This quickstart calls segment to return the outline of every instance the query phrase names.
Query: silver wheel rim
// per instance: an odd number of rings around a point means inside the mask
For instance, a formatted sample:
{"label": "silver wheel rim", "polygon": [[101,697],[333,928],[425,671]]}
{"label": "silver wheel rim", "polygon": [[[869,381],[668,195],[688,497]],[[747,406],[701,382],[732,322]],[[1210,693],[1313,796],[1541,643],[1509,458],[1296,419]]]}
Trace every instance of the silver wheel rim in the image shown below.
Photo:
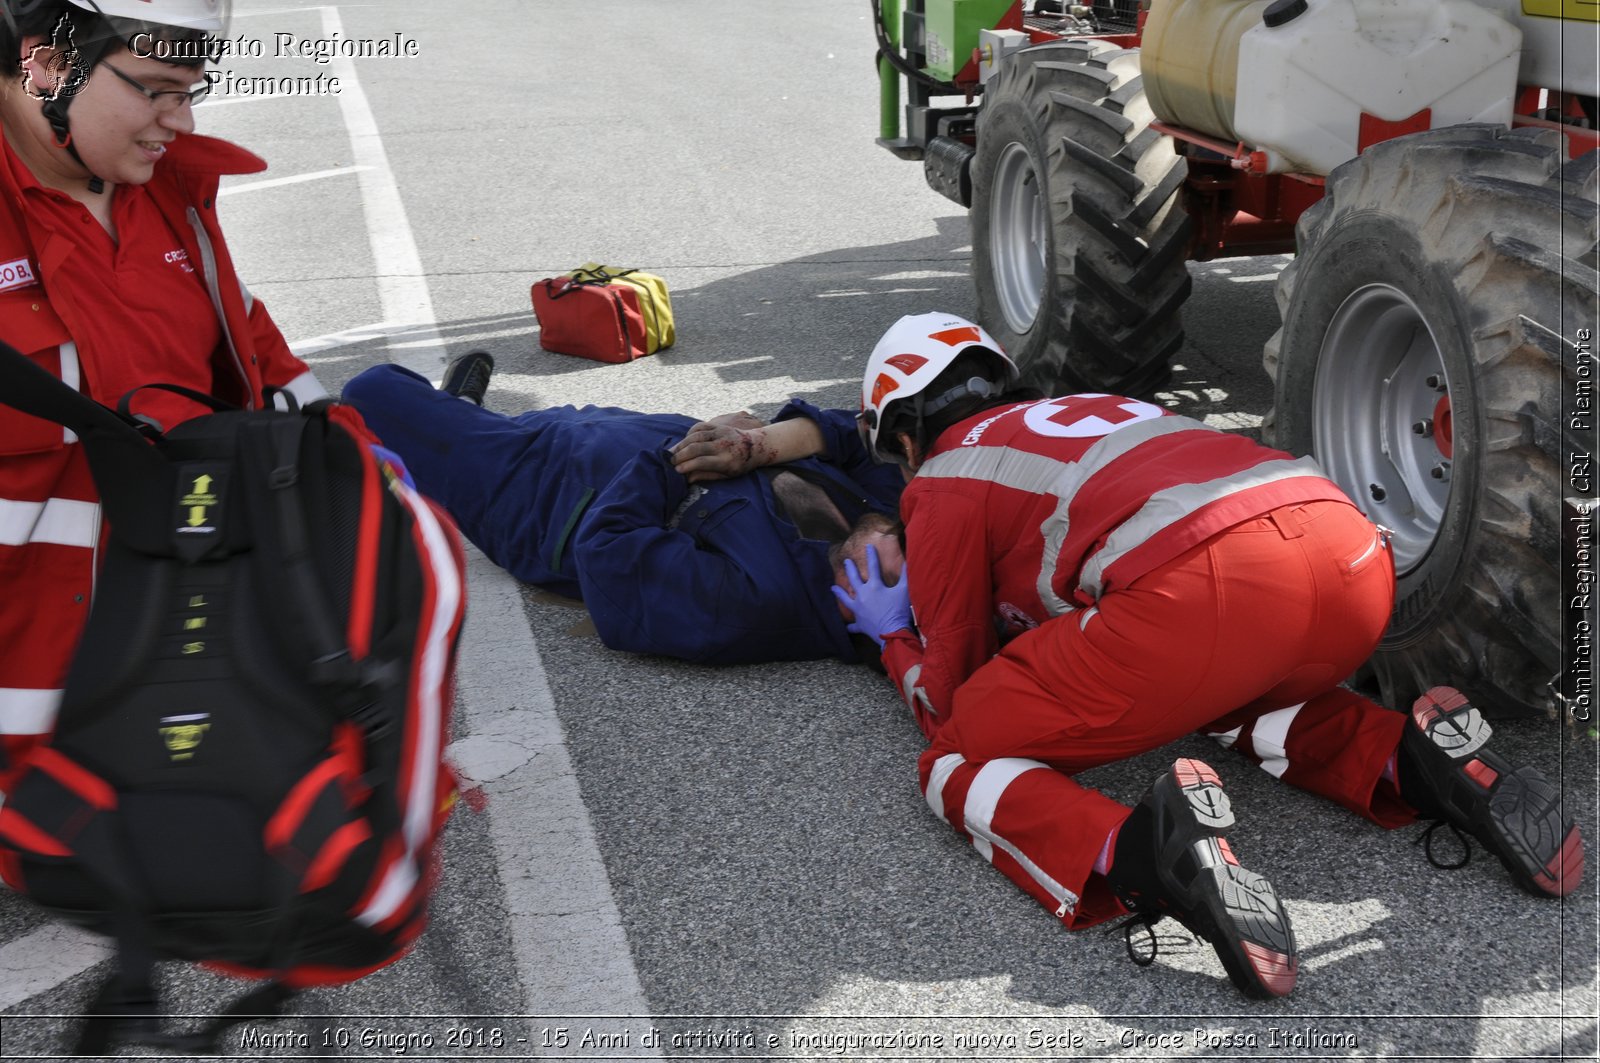
{"label": "silver wheel rim", "polygon": [[1455,442],[1448,379],[1437,342],[1415,303],[1398,289],[1378,283],[1353,292],[1334,314],[1319,356],[1313,399],[1313,434],[1315,453],[1327,472],[1375,522],[1390,529],[1397,574],[1409,572],[1425,559],[1438,536],[1450,495]]}
{"label": "silver wheel rim", "polygon": [[1035,323],[1044,296],[1048,247],[1048,213],[1030,153],[1021,143],[1010,142],[1001,153],[996,168],[990,218],[990,258],[1002,313],[1012,333],[1025,334]]}

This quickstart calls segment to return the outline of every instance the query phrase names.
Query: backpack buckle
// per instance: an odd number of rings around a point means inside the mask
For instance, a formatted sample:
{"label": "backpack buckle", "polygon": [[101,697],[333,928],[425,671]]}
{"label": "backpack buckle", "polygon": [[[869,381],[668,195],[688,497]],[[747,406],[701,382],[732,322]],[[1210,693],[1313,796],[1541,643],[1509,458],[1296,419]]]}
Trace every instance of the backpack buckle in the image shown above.
{"label": "backpack buckle", "polygon": [[361,682],[348,649],[344,648],[313,660],[309,668],[309,678],[315,684],[322,686],[331,686],[354,685]]}
{"label": "backpack buckle", "polygon": [[392,659],[377,661],[370,658],[356,666],[360,674],[359,689],[362,695],[362,704],[349,715],[360,725],[369,737],[377,738],[387,735],[392,729],[392,720],[378,716],[382,705],[382,696],[402,680],[403,674],[400,662]]}
{"label": "backpack buckle", "polygon": [[403,676],[400,661],[367,659],[357,663],[346,648],[312,661],[309,678],[316,684],[340,688],[342,695],[340,699],[342,716],[354,722],[370,737],[381,737],[391,730],[391,721],[380,717],[382,695],[398,683]]}
{"label": "backpack buckle", "polygon": [[380,702],[374,699],[365,702],[348,713],[348,718],[357,725],[368,738],[376,739],[385,737],[392,729],[390,721],[379,717]]}

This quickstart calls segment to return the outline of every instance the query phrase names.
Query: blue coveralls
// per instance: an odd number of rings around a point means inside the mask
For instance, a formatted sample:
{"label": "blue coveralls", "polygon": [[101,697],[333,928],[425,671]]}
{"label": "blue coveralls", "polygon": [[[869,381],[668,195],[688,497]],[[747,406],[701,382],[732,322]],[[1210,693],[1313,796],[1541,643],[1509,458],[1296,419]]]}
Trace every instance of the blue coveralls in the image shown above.
{"label": "blue coveralls", "polygon": [[[614,649],[659,654],[714,664],[856,656],[829,588],[833,581],[825,541],[802,538],[776,501],[768,477],[757,474],[692,486],[672,468],[669,450],[697,420],[680,414],[648,414],[613,408],[564,406],[508,417],[436,390],[425,379],[396,365],[365,370],[342,393],[389,448],[400,455],[420,490],[444,506],[473,544],[519,579],[583,598],[603,642]],[[794,400],[775,419],[804,416],[819,424],[829,458],[806,459],[785,466],[825,489],[850,522],[867,509],[894,514],[903,481],[897,467],[873,463],[860,442],[852,414]]]}

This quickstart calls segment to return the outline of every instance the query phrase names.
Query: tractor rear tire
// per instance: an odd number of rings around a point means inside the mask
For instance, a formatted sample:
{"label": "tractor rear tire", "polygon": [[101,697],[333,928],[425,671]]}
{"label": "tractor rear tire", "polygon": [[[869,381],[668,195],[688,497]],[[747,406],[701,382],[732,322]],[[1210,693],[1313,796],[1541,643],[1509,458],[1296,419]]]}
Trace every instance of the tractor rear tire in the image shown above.
{"label": "tractor rear tire", "polygon": [[1190,222],[1178,201],[1188,168],[1170,138],[1150,128],[1152,116],[1142,85],[1138,53],[1098,41],[1046,43],[1012,54],[987,85],[978,119],[971,216],[979,320],[1022,368],[1024,383],[1053,395],[1087,390],[1145,396],[1165,383],[1183,338],[1180,309],[1192,286],[1186,267]]}
{"label": "tractor rear tire", "polygon": [[1371,520],[1390,529],[1398,582],[1395,615],[1370,665],[1388,705],[1406,710],[1419,692],[1440,682],[1461,688],[1487,713],[1502,716],[1546,715],[1554,711],[1547,685],[1561,666],[1561,499],[1569,454],[1594,454],[1593,429],[1564,414],[1564,397],[1575,394],[1594,328],[1598,292],[1595,155],[1567,164],[1563,138],[1554,131],[1464,125],[1381,142],[1328,175],[1326,197],[1302,217],[1297,230],[1298,255],[1279,277],[1277,296],[1284,323],[1265,349],[1265,365],[1277,388],[1271,440],[1291,453],[1312,453]]}

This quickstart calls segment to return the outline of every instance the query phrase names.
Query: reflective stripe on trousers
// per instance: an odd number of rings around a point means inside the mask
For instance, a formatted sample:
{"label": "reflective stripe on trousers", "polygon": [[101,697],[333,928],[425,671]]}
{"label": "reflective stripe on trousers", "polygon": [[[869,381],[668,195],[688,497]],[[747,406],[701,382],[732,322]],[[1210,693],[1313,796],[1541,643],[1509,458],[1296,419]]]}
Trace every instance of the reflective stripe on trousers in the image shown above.
{"label": "reflective stripe on trousers", "polygon": [[[1024,773],[1033,770],[1053,770],[1041,762],[1020,758],[1002,758],[984,764],[977,772],[968,790],[963,812],[964,827],[976,849],[992,864],[996,847],[1005,852],[1044,890],[1059,902],[1058,917],[1064,917],[1077,907],[1079,896],[1055,880],[1033,860],[994,829],[993,820],[998,805],[1008,786]],[[946,819],[943,793],[945,785],[954,771],[967,762],[959,754],[951,753],[939,758],[931,772],[925,795],[929,808],[942,819]]]}

